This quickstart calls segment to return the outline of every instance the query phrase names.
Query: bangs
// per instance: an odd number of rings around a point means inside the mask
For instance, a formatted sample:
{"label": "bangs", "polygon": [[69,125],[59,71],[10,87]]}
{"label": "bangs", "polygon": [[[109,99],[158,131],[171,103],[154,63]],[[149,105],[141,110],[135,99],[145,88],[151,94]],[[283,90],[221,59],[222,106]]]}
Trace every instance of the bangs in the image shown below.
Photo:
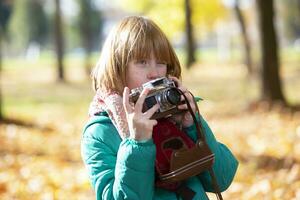
{"label": "bangs", "polygon": [[146,25],[143,29],[139,31],[140,33],[136,35],[135,39],[134,44],[131,44],[131,48],[129,48],[133,51],[129,52],[129,60],[133,60],[150,59],[151,57],[151,52],[153,52],[155,57],[158,62],[162,62],[168,64],[166,65],[170,65],[172,61],[171,58],[170,45],[168,41],[164,36],[157,26],[153,26]]}

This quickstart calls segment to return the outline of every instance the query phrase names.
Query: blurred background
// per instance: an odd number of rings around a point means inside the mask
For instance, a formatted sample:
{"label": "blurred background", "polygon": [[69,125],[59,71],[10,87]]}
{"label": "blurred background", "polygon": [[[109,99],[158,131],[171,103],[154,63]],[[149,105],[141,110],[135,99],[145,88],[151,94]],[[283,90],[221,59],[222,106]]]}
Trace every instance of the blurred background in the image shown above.
{"label": "blurred background", "polygon": [[100,55],[103,41],[112,27],[122,18],[129,15],[144,15],[154,20],[167,35],[176,51],[183,68],[182,82],[196,95],[204,99],[199,105],[202,114],[207,120],[219,141],[228,145],[237,157],[240,163],[236,176],[230,188],[223,193],[224,199],[238,199],[293,200],[300,199],[300,71],[300,0],[163,0],[29,0],[0,0],[0,199],[31,199],[53,200],[58,199],[94,199],[94,195],[80,156],[80,142],[82,129],[88,118],[87,113],[88,107],[93,95],[89,73]]}

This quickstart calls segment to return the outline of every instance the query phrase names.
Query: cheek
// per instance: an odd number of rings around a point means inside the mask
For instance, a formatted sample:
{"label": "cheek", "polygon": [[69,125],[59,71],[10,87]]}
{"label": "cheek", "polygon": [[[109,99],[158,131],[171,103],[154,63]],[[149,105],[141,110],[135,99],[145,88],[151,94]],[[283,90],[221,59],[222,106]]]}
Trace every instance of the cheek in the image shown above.
{"label": "cheek", "polygon": [[160,78],[161,77],[165,77],[167,74],[167,67],[162,67],[159,71]]}
{"label": "cheek", "polygon": [[128,74],[127,79],[127,83],[126,83],[129,88],[129,89],[133,89],[139,87],[145,82],[145,78],[144,78],[143,74],[142,74],[135,72],[134,73]]}

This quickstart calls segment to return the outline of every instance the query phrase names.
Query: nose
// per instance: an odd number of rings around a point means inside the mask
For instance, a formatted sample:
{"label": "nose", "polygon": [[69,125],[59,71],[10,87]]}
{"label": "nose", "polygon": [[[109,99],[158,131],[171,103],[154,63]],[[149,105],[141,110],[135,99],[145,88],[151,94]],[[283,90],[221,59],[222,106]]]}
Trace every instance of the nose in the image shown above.
{"label": "nose", "polygon": [[157,65],[156,67],[156,62],[150,62],[149,65],[149,70],[147,76],[148,79],[151,80],[159,78],[159,71]]}

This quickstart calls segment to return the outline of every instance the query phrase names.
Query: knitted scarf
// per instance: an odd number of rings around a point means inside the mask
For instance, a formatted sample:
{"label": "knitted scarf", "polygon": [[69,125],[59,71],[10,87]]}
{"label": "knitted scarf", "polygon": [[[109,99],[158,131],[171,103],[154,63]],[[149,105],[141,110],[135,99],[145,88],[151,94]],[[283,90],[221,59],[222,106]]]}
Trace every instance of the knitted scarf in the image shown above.
{"label": "knitted scarf", "polygon": [[116,128],[119,134],[122,139],[129,137],[129,130],[127,122],[125,110],[124,110],[121,96],[115,92],[109,92],[102,90],[98,89],[91,103],[90,102],[89,113],[89,117],[94,116],[102,112],[107,112],[109,116],[109,117]]}

